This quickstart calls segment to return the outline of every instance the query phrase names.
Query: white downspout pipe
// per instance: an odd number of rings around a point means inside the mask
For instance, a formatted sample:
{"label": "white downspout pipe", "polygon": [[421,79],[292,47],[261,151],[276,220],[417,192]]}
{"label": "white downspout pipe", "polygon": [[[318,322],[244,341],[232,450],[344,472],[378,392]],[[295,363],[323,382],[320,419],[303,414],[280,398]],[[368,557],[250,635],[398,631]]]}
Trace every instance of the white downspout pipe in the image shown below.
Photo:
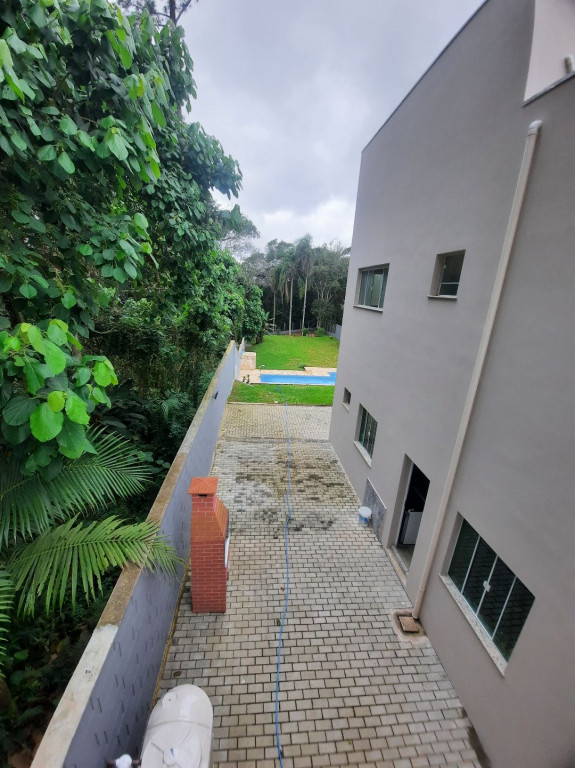
{"label": "white downspout pipe", "polygon": [[413,618],[418,618],[440,535],[458,467],[470,419],[483,371],[484,365],[499,305],[503,287],[517,231],[518,223],[524,200],[537,139],[542,122],[536,121],[530,124],[527,134],[525,148],[497,273],[482,335],[458,431],[448,472],[425,564],[412,614]]}

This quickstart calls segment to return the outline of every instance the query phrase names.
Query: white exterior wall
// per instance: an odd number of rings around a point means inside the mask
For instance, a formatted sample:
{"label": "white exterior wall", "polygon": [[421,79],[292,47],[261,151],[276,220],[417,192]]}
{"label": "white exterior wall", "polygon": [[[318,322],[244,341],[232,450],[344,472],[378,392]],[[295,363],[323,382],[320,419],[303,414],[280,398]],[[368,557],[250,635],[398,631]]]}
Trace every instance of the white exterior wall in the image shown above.
{"label": "white exterior wall", "polygon": [[[422,621],[472,719],[494,768],[535,768],[575,765],[575,667],[573,661],[575,573],[574,561],[575,351],[575,80],[569,80],[529,104],[523,104],[531,54],[534,0],[487,0],[363,152],[331,432],[331,440],[360,499],[368,478],[387,508],[381,539],[385,547],[395,544],[403,500],[400,492],[405,456],[409,456],[431,481],[406,589],[415,601],[467,392],[506,231],[529,124],[539,118],[543,123],[501,304],[421,614]],[[439,577],[448,570],[459,511],[535,595],[535,603],[503,674],[499,669]],[[465,255],[457,301],[428,298],[436,255],[465,249]],[[359,268],[390,264],[383,312],[353,307]],[[370,467],[354,443],[360,403],[378,420],[378,430]],[[344,386],[352,393],[349,412],[342,404]]]}

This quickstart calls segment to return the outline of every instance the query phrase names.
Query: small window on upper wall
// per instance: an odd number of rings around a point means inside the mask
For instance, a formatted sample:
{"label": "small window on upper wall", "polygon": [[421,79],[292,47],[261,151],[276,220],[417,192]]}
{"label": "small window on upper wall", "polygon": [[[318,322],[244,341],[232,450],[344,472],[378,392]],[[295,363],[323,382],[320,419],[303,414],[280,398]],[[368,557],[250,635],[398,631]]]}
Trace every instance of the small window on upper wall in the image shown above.
{"label": "small window on upper wall", "polygon": [[355,306],[376,309],[382,310],[383,306],[388,273],[388,265],[383,265],[359,270],[359,275],[356,293],[356,297]]}
{"label": "small window on upper wall", "polygon": [[343,399],[343,405],[349,410],[350,405],[351,401],[351,395],[350,391],[346,388],[344,388]]}
{"label": "small window on upper wall", "polygon": [[430,297],[446,297],[453,298],[457,296],[465,251],[452,252],[454,253],[440,254],[437,256],[430,293]]}

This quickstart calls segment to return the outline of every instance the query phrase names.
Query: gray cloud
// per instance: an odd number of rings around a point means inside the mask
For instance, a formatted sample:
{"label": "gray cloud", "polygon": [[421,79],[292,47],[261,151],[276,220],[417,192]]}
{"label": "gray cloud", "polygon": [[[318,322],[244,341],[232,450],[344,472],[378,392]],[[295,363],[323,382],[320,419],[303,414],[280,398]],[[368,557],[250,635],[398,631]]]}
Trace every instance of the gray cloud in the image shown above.
{"label": "gray cloud", "polygon": [[263,244],[274,237],[292,240],[310,231],[316,242],[337,238],[350,244],[361,150],[424,71],[479,4],[480,0],[319,0],[293,0],[289,3],[273,0],[199,0],[183,18],[187,41],[194,61],[199,96],[191,114],[239,161],[245,179],[239,205],[261,230]]}

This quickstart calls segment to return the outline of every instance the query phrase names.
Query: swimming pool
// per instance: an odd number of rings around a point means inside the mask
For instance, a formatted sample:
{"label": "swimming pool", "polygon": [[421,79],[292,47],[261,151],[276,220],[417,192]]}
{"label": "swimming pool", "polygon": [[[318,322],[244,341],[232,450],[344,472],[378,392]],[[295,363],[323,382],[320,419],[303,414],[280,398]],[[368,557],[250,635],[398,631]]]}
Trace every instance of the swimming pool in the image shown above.
{"label": "swimming pool", "polygon": [[298,375],[282,374],[266,374],[262,373],[260,377],[261,383],[280,384],[315,385],[335,386],[336,371],[334,371],[325,376]]}

